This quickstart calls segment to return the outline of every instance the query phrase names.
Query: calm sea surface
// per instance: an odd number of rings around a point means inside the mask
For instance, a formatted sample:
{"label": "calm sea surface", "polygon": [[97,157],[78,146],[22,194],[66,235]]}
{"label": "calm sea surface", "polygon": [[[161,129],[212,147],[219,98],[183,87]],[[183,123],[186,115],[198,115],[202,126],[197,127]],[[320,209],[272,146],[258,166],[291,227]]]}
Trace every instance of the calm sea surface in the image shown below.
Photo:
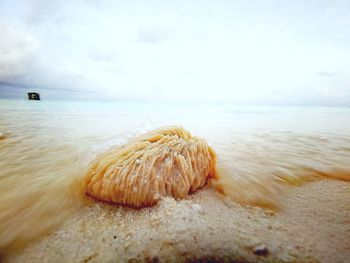
{"label": "calm sea surface", "polygon": [[218,155],[218,169],[224,190],[234,201],[245,204],[274,207],[279,205],[278,197],[281,189],[290,185],[298,185],[310,180],[321,180],[327,178],[350,181],[350,108],[324,107],[271,107],[237,106],[224,104],[104,102],[84,102],[0,100],[0,249],[12,244],[19,245],[62,221],[70,208],[77,204],[80,194],[79,181],[90,161],[98,154],[115,145],[123,144],[130,138],[155,128],[166,125],[180,125],[195,135],[205,138]]}

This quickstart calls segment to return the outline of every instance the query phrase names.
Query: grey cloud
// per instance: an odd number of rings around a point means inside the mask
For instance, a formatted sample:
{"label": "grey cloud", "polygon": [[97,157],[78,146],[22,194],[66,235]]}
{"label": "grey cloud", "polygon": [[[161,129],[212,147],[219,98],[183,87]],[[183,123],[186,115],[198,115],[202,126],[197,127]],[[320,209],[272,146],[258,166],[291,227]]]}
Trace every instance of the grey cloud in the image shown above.
{"label": "grey cloud", "polygon": [[105,50],[94,48],[90,48],[87,53],[88,57],[93,60],[97,62],[107,62],[111,63],[114,62],[115,52]]}
{"label": "grey cloud", "polygon": [[27,92],[35,91],[41,94],[42,99],[55,99],[55,100],[59,99],[78,100],[76,99],[95,100],[97,99],[102,100],[113,100],[113,95],[100,93],[94,90],[84,90],[83,93],[81,89],[67,88],[63,86],[53,86],[31,85],[16,82],[12,82],[0,81],[0,98],[23,99],[27,99]]}
{"label": "grey cloud", "polygon": [[331,78],[335,77],[336,75],[336,73],[334,72],[325,71],[324,71],[317,72],[318,75],[322,77]]}
{"label": "grey cloud", "polygon": [[151,26],[147,27],[144,27],[139,29],[138,34],[138,41],[154,44],[160,43],[173,37],[174,37],[175,33],[171,28],[159,26]]}
{"label": "grey cloud", "polygon": [[[27,90],[34,89],[46,90],[61,91],[80,92],[82,90],[59,87],[51,86],[53,87],[35,85],[31,85],[15,82],[0,81],[0,86],[1,88],[16,89],[23,89]],[[89,92],[88,90],[87,92]]]}
{"label": "grey cloud", "polygon": [[64,2],[59,0],[57,1],[34,0],[33,0],[28,0],[30,1],[27,1],[25,7],[26,5],[27,10],[25,18],[27,23],[34,24],[39,23],[41,24],[47,20],[49,19],[51,20],[55,19],[58,21],[57,17],[56,16],[63,5]]}

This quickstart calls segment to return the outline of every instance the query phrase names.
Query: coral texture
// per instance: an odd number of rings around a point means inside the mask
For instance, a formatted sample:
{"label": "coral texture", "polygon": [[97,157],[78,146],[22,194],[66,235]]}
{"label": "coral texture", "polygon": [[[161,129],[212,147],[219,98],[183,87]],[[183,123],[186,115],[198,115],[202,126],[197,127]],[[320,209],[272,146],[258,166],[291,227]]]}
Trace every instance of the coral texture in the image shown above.
{"label": "coral texture", "polygon": [[137,207],[152,206],[163,196],[171,196],[177,199],[181,199],[205,185],[208,179],[216,176],[215,170],[216,158],[214,151],[210,148],[205,140],[193,136],[181,127],[166,127],[148,133],[142,136],[130,141],[125,145],[114,148],[99,156],[92,163],[85,176],[86,192],[89,195],[97,199]]}

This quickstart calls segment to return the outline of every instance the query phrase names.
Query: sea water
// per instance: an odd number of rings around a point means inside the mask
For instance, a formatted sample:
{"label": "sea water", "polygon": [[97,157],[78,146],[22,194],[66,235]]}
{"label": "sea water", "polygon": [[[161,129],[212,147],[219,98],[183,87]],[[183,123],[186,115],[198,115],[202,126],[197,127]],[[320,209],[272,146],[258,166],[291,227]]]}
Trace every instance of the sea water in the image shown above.
{"label": "sea water", "polygon": [[284,206],[280,196],[290,187],[300,185],[307,181],[329,179],[350,181],[350,107],[296,107],[264,106],[238,106],[230,104],[145,102],[98,102],[50,101],[0,100],[0,251],[5,252],[10,249],[17,248],[61,223],[75,209],[80,209],[86,205],[81,179],[90,162],[98,154],[113,146],[125,143],[128,139],[158,127],[169,125],[180,125],[195,135],[206,139],[211,147],[216,151],[218,159],[217,165],[220,181],[211,183],[224,194],[223,196],[243,205],[252,205],[275,209]]}

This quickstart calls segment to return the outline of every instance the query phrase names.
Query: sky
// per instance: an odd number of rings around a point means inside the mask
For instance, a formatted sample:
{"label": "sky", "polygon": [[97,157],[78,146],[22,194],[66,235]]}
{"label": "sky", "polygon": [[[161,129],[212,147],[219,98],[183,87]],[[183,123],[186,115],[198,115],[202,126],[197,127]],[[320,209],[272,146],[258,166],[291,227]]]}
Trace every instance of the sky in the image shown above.
{"label": "sky", "polygon": [[242,1],[168,0],[146,1],[79,0],[75,1],[13,0],[0,0],[0,98],[24,98],[26,91],[39,91],[42,98],[54,99],[170,101],[182,101],[248,104],[350,106],[350,1],[298,0],[292,1],[276,0]]}

